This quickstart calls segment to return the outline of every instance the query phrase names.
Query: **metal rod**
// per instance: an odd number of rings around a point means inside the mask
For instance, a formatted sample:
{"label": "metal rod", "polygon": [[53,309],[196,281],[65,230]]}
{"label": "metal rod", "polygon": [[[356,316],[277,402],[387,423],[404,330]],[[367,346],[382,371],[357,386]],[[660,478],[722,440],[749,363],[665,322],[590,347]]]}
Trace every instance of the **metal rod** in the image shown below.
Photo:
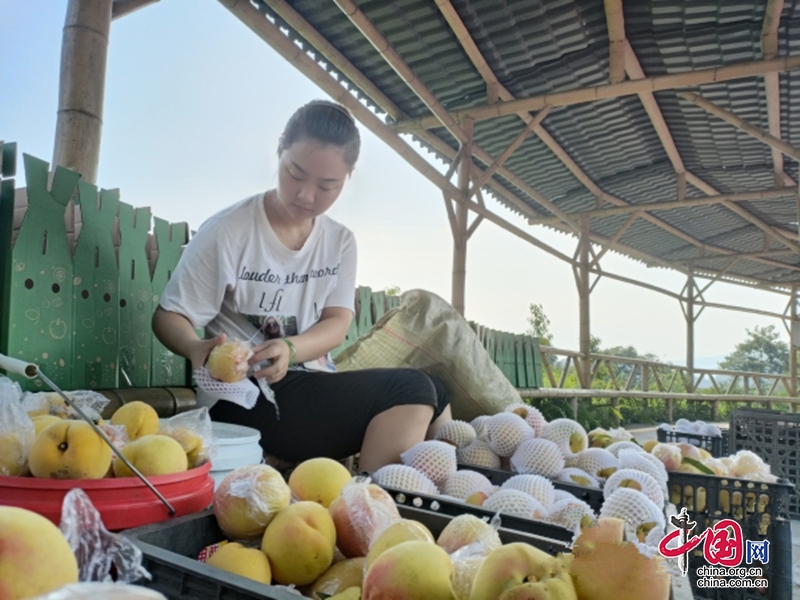
{"label": "metal rod", "polygon": [[154,486],[116,447],[103,430],[70,398],[51,380],[45,375],[37,365],[29,363],[0,354],[0,367],[24,376],[30,379],[38,377],[60,396],[83,420],[87,422],[104,441],[122,462],[154,493],[165,506],[169,512],[170,516],[175,515],[177,511],[170,503]]}

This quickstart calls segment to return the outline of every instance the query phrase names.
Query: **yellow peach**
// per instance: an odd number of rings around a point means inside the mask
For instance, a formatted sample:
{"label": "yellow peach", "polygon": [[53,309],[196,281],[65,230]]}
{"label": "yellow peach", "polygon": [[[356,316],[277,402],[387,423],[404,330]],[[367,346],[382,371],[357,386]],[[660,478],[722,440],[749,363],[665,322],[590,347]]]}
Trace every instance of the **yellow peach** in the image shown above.
{"label": "yellow peach", "polygon": [[308,595],[314,600],[321,600],[322,597],[331,596],[345,592],[349,589],[362,586],[366,560],[363,556],[340,561],[333,564],[321,575],[314,581]]}
{"label": "yellow peach", "polygon": [[133,441],[145,435],[156,434],[159,430],[159,426],[158,415],[155,409],[147,403],[140,401],[132,401],[118,408],[112,415],[111,420],[111,425],[124,425],[126,429],[129,441]]}
{"label": "yellow peach", "polygon": [[0,506],[0,598],[10,600],[39,596],[71,583],[77,583],[79,574],[77,560],[69,544],[57,526],[45,517],[26,509],[16,507]]}
{"label": "yellow peach", "polygon": [[16,431],[8,431],[0,436],[0,475],[13,476],[17,476],[21,475],[25,472],[27,463],[27,448],[25,442],[26,436],[20,432]]}
{"label": "yellow peach", "polygon": [[428,528],[420,522],[409,519],[402,518],[394,522],[381,532],[372,543],[366,558],[366,565],[367,570],[383,552],[403,542],[413,540],[434,543],[435,541],[433,536]]}
{"label": "yellow peach", "polygon": [[395,600],[415,600],[423,598],[427,600],[455,600],[452,582],[454,575],[454,566],[447,552],[435,544],[423,541],[406,541],[383,552],[375,561],[367,571],[362,590],[362,600],[380,600],[388,598]]}
{"label": "yellow peach", "polygon": [[263,464],[242,466],[232,471],[221,481],[214,494],[213,509],[218,523],[223,532],[230,538],[240,540],[251,540],[261,538],[267,526],[277,513],[289,505],[291,498],[291,492],[281,473],[271,466]]}
{"label": "yellow peach", "polygon": [[46,414],[42,414],[31,418],[34,425],[35,433],[38,436],[47,426],[62,420],[60,416]]}
{"label": "yellow peach", "polygon": [[[171,437],[158,434],[151,434],[139,438],[125,445],[121,451],[122,455],[141,473],[146,476],[165,475],[183,472],[188,469],[188,460],[186,454],[180,444]],[[123,461],[118,458],[114,461],[114,473],[116,477],[131,477],[135,475]]]}
{"label": "yellow peach", "polygon": [[261,549],[269,558],[274,580],[283,585],[306,585],[313,582],[330,567],[333,561],[336,538],[336,528],[328,511],[318,503],[309,501],[300,501],[290,505],[279,512],[266,528],[262,540]]}
{"label": "yellow peach", "polygon": [[353,478],[350,471],[338,461],[324,457],[319,457],[306,460],[299,464],[291,473],[288,480],[288,485],[297,499],[317,502],[328,508],[333,500],[337,498],[345,484]]}
{"label": "yellow peach", "polygon": [[61,420],[48,426],[35,438],[29,453],[29,467],[35,477],[62,479],[99,479],[104,477],[110,467],[112,452],[110,448],[89,423],[77,420]]}
{"label": "yellow peach", "polygon": [[241,342],[237,341],[228,341],[220,345],[215,346],[209,354],[206,366],[209,376],[220,381],[228,383],[234,383],[240,381],[246,376],[249,369],[248,360],[252,354],[251,350]]}
{"label": "yellow peach", "polygon": [[247,547],[237,542],[229,542],[221,547],[206,561],[208,565],[266,584],[271,584],[271,570],[268,558],[260,549]]}

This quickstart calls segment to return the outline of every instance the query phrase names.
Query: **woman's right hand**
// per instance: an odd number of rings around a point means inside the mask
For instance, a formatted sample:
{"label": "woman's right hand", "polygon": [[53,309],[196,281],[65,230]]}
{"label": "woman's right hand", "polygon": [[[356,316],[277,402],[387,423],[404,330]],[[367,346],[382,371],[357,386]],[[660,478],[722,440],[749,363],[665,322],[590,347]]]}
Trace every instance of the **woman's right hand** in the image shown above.
{"label": "woman's right hand", "polygon": [[191,349],[188,357],[192,364],[193,372],[206,364],[209,355],[213,348],[226,342],[227,336],[223,333],[214,338],[208,339],[199,339],[191,344]]}

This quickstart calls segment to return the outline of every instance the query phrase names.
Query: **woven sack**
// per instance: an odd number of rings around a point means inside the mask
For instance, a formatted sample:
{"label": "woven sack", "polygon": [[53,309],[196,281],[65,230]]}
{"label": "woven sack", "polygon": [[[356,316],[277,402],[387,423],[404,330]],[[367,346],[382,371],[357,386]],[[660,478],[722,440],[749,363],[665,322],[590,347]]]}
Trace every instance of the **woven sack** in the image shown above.
{"label": "woven sack", "polygon": [[501,412],[508,406],[521,401],[519,394],[511,383],[494,363],[465,319],[444,299],[428,291],[416,289],[402,293],[399,306],[390,310],[365,334],[339,353],[335,360],[336,370],[343,371],[383,367],[411,367],[439,377],[448,389],[453,418],[470,421],[476,416]]}

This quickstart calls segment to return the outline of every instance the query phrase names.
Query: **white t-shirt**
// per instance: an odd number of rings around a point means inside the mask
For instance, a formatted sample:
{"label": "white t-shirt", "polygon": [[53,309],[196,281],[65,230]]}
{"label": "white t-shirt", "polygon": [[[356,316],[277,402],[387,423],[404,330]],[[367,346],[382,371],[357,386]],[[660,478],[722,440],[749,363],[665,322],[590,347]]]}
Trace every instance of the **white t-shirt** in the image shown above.
{"label": "white t-shirt", "polygon": [[[185,315],[197,329],[205,327],[209,338],[224,332],[230,338],[257,344],[271,338],[296,335],[304,332],[319,320],[322,310],[327,307],[342,307],[353,311],[357,256],[355,237],[350,230],[324,214],[316,218],[311,232],[301,250],[294,251],[288,248],[278,239],[266,217],[263,193],[243,200],[215,214],[203,224],[187,246],[159,301],[163,309]],[[306,369],[335,371],[329,355],[302,364]]]}

